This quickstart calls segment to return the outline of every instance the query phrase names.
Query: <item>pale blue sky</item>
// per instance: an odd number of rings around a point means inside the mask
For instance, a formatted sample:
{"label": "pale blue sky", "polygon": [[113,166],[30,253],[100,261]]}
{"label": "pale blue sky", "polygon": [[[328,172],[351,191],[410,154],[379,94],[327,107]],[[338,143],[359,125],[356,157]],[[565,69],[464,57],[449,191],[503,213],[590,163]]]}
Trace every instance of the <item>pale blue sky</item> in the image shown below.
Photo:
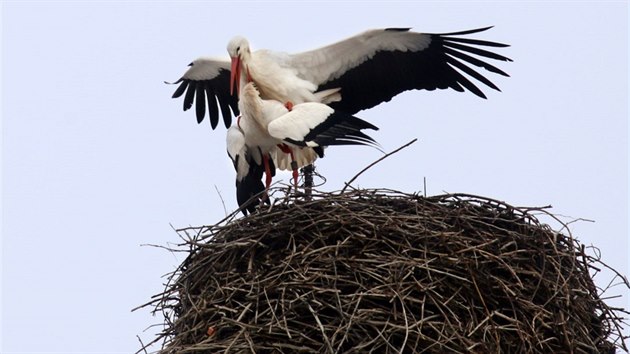
{"label": "pale blue sky", "polygon": [[[421,191],[426,176],[428,193],[459,192],[478,194],[525,206],[552,205],[557,214],[596,221],[572,223],[573,234],[585,244],[600,247],[604,261],[627,275],[628,267],[628,2],[557,2],[325,2],[80,2],[2,1],[2,315],[0,352],[5,353],[130,353],[138,349],[137,334],[149,342],[153,329],[143,333],[144,328],[162,321],[145,311],[129,312],[162,289],[163,276],[183,260],[156,248],[139,246],[146,243],[162,245],[180,242],[173,227],[214,223],[224,216],[221,195],[230,211],[235,208],[234,173],[225,151],[225,128],[212,131],[206,121],[198,127],[193,112],[181,112],[181,101],[169,98],[175,88],[162,83],[178,79],[192,60],[201,55],[226,55],[226,43],[236,34],[248,37],[253,47],[297,52],[314,48],[374,27],[411,27],[420,32],[447,32],[496,25],[479,37],[513,44],[502,52],[515,62],[498,64],[513,77],[489,76],[504,92],[487,91],[488,100],[453,92],[412,92],[358,115],[382,128],[372,135],[389,151],[417,137],[420,141],[363,174],[355,183],[362,187],[384,187],[408,192]],[[340,147],[328,149],[328,157],[318,162],[318,170],[329,179],[323,190],[335,190],[382,154],[371,148]],[[611,304],[629,307],[627,291],[624,298],[611,300]]]}

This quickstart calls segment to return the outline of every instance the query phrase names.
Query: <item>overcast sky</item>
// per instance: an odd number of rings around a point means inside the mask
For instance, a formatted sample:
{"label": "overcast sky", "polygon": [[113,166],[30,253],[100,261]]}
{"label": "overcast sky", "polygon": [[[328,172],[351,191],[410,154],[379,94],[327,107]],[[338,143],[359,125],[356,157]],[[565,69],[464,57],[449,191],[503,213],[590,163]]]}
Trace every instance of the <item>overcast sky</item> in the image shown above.
{"label": "overcast sky", "polygon": [[[207,121],[197,126],[193,111],[182,112],[182,101],[169,98],[176,87],[162,83],[178,79],[192,60],[201,55],[226,56],[226,43],[236,34],[249,38],[252,47],[297,52],[314,48],[376,27],[411,27],[420,32],[447,32],[496,25],[476,37],[511,44],[510,48],[498,50],[515,62],[496,64],[512,75],[508,78],[487,74],[503,91],[486,90],[487,101],[468,93],[413,91],[398,96],[390,102],[357,115],[382,128],[374,136],[388,152],[417,137],[419,141],[366,172],[354,183],[361,187],[383,187],[409,192],[421,191],[426,177],[428,195],[459,192],[491,197],[519,206],[550,206],[568,222],[579,217],[595,221],[571,223],[573,233],[582,243],[599,247],[605,262],[627,275],[628,271],[628,5],[626,1],[428,2],[160,2],[2,1],[2,315],[0,352],[8,353],[129,353],[138,350],[137,334],[147,343],[156,329],[144,329],[162,321],[145,310],[129,312],[162,290],[163,274],[173,270],[183,259],[162,250],[140,244],[166,245],[180,241],[172,227],[212,224],[224,217],[223,199],[229,212],[236,207],[233,170],[225,152],[225,128],[212,131]],[[316,167],[328,180],[321,190],[336,191],[362,168],[383,155],[378,150],[362,147],[334,147]],[[629,308],[627,291],[622,298],[609,303]],[[602,286],[609,278],[597,277]]]}

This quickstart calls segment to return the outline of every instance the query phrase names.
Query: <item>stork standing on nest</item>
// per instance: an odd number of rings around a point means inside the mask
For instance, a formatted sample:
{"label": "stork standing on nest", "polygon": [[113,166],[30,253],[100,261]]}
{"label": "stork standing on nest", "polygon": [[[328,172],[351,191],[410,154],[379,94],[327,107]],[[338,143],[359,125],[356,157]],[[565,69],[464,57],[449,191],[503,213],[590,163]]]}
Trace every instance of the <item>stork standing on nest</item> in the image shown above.
{"label": "stork standing on nest", "polygon": [[[325,147],[336,145],[376,145],[375,141],[360,130],[367,129],[379,130],[377,127],[352,115],[336,111],[324,104],[315,102],[307,102],[287,107],[287,105],[275,100],[262,100],[254,82],[248,82],[242,89],[239,102],[240,115],[237,120],[237,124],[228,129],[227,145],[229,154],[237,171],[237,199],[241,207],[253,196],[259,195],[262,189],[262,182],[258,183],[264,170],[266,176],[264,189],[268,190],[276,168],[293,170],[293,183],[297,189],[298,168],[312,164],[317,157],[323,157]],[[265,200],[264,195],[254,201]]]}
{"label": "stork standing on nest", "polygon": [[296,54],[290,54],[265,50],[251,51],[249,43],[244,37],[236,37],[228,43],[229,60],[202,57],[192,62],[190,67],[175,84],[180,84],[173,95],[173,99],[185,95],[183,100],[184,110],[190,109],[194,103],[198,123],[202,122],[207,113],[213,130],[218,126],[220,109],[226,128],[231,125],[233,115],[239,112],[237,95],[240,87],[252,80],[257,86],[261,97],[291,106],[305,102],[317,102],[325,104],[338,111],[352,114],[390,100],[401,92],[416,89],[421,90],[452,89],[461,92],[468,90],[479,97],[486,98],[478,83],[499,91],[498,87],[473,67],[482,68],[497,75],[510,76],[487,61],[511,61],[511,59],[483,48],[501,48],[509,45],[496,42],[469,38],[464,36],[485,31],[492,27],[486,27],[465,31],[438,34],[413,32],[408,28],[391,28],[370,30],[318,49]]}

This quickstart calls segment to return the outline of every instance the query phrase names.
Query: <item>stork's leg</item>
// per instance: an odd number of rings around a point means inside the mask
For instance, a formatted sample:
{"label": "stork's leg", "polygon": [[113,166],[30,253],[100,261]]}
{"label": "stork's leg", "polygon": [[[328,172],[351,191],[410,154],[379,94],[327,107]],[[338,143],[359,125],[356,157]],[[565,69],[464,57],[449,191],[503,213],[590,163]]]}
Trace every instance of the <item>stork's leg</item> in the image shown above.
{"label": "stork's leg", "polygon": [[[297,161],[295,161],[294,153],[292,148],[285,144],[277,144],[278,148],[283,152],[290,155],[291,159],[291,166],[293,173],[292,175],[294,180],[294,185],[297,192],[298,182],[298,175],[299,177]],[[291,102],[287,102],[288,105]]]}
{"label": "stork's leg", "polygon": [[291,165],[294,182],[294,186],[297,192],[298,184],[298,177],[299,175],[298,170],[298,166],[296,161],[295,160],[293,151],[291,148],[290,152],[291,160]]}
{"label": "stork's leg", "polygon": [[269,163],[269,155],[265,154],[263,154],[263,163],[265,171],[265,186],[266,192],[269,190],[272,179],[271,173],[271,169]]}
{"label": "stork's leg", "polygon": [[292,111],[292,109],[294,105],[291,101],[287,101],[285,104],[285,107],[290,111]]}

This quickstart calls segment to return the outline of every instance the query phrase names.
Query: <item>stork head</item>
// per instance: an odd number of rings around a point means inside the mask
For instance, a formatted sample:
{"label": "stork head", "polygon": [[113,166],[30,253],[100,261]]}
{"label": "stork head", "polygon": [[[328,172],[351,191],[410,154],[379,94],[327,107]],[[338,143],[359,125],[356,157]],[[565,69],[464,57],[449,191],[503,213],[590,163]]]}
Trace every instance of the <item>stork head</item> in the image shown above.
{"label": "stork head", "polygon": [[231,58],[231,67],[230,90],[231,95],[233,95],[235,86],[238,95],[239,91],[240,77],[243,64],[243,61],[247,62],[249,59],[251,54],[249,44],[247,40],[241,36],[237,36],[232,39],[228,44],[227,49],[228,53]]}

